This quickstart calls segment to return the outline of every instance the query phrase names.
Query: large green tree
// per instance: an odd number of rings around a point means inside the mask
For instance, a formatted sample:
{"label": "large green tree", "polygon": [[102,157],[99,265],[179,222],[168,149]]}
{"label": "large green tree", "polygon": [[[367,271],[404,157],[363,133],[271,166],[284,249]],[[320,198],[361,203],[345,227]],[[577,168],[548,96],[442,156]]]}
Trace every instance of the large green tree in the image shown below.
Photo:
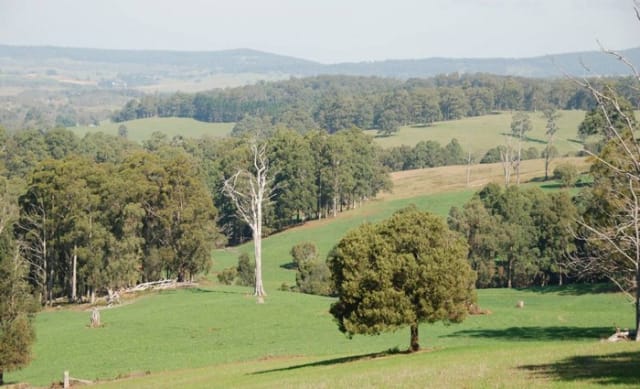
{"label": "large green tree", "polygon": [[462,321],[467,315],[468,307],[475,299],[474,283],[475,275],[466,261],[467,245],[461,237],[450,231],[442,219],[412,207],[397,212],[390,218],[376,225],[364,224],[346,234],[330,253],[328,261],[338,299],[329,310],[336,320],[340,330],[351,336],[355,334],[378,334],[406,326],[410,327],[410,351],[419,350],[419,324],[425,322],[433,323],[437,321],[454,322]]}
{"label": "large green tree", "polygon": [[22,257],[17,243],[12,238],[11,225],[17,215],[16,207],[4,207],[11,201],[6,194],[6,186],[0,185],[0,235],[0,385],[3,385],[3,374],[23,367],[30,361],[30,348],[35,338],[35,334],[33,326],[33,317],[37,309],[37,305],[30,293],[30,288],[26,279],[28,269]]}

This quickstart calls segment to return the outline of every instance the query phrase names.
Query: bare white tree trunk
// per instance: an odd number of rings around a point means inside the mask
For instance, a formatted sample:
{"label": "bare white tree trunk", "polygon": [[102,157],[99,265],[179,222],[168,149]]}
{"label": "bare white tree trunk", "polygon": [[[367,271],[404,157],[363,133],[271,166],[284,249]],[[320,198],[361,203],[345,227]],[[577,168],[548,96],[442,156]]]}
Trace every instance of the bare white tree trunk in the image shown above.
{"label": "bare white tree trunk", "polygon": [[268,161],[266,153],[266,144],[259,145],[254,142],[251,146],[253,161],[253,172],[240,168],[238,172],[224,182],[224,191],[234,204],[238,214],[251,228],[253,237],[255,261],[255,286],[254,293],[259,303],[263,303],[266,295],[262,279],[262,254],[261,245],[264,202],[269,200],[270,194],[268,176]]}
{"label": "bare white tree trunk", "polygon": [[505,137],[505,150],[500,150],[501,163],[502,163],[505,182],[505,187],[508,187],[510,185],[512,164],[513,162],[513,150],[511,140],[509,137]]}
{"label": "bare white tree trunk", "polygon": [[77,248],[74,244],[74,249],[72,261],[72,271],[71,292],[71,301],[74,302],[77,300]]}
{"label": "bare white tree trunk", "polygon": [[261,203],[257,208],[257,223],[255,223],[254,236],[253,235],[254,244],[255,266],[255,285],[254,294],[257,298],[259,303],[263,303],[266,295],[263,284],[262,275],[262,213],[262,208]]}

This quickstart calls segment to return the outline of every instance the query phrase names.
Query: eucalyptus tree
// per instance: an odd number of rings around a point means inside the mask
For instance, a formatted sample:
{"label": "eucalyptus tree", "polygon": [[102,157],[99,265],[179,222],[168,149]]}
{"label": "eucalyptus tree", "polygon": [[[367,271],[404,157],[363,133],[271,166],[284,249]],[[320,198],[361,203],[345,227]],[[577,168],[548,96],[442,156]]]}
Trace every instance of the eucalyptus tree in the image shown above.
{"label": "eucalyptus tree", "polygon": [[522,144],[525,138],[525,134],[533,129],[531,121],[528,114],[523,112],[517,112],[512,116],[511,127],[511,132],[513,137],[517,138],[518,142],[517,147],[517,154],[514,161],[515,165],[516,177],[516,183],[519,184],[520,182],[520,169],[522,158]]}
{"label": "eucalyptus tree", "polygon": [[252,161],[250,167],[239,167],[236,172],[224,180],[224,192],[232,201],[240,218],[251,228],[254,248],[255,268],[255,283],[254,294],[257,298],[258,303],[263,303],[266,295],[262,278],[262,251],[263,215],[264,205],[270,200],[273,189],[268,156],[266,143],[259,144],[257,140],[253,140],[249,146]]}
{"label": "eucalyptus tree", "polygon": [[554,108],[545,109],[543,113],[546,120],[545,130],[546,129],[545,133],[547,140],[545,147],[545,150],[543,154],[545,159],[545,182],[548,178],[549,164],[552,158],[554,158],[557,153],[557,151],[554,146],[555,135],[558,131],[557,120],[561,115]]}
{"label": "eucalyptus tree", "polygon": [[280,129],[270,138],[267,151],[273,172],[273,190],[272,203],[274,218],[273,222],[275,229],[281,229],[292,224],[300,222],[311,217],[314,212],[315,201],[314,162],[310,145],[303,136],[292,130],[284,130]]}

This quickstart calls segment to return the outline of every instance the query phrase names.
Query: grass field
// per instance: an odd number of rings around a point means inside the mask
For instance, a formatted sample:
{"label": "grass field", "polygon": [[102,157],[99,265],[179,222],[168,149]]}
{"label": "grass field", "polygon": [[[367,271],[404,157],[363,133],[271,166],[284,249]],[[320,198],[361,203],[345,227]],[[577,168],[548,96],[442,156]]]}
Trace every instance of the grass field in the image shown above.
{"label": "grass field", "polygon": [[[479,305],[492,311],[491,315],[473,316],[461,324],[446,326],[441,324],[421,326],[421,342],[426,351],[415,355],[383,355],[389,349],[407,349],[408,329],[375,337],[357,336],[351,340],[340,334],[327,311],[332,299],[271,290],[265,305],[257,305],[244,288],[219,287],[168,291],[144,297],[131,304],[102,311],[103,328],[93,329],[87,327],[89,312],[66,311],[41,313],[37,321],[38,341],[34,350],[35,359],[27,369],[6,375],[8,382],[27,381],[36,385],[46,385],[60,378],[64,370],[70,370],[72,377],[94,380],[153,372],[150,376],[109,383],[105,387],[372,387],[543,387],[572,385],[578,387],[607,383],[631,387],[639,382],[640,370],[631,367],[640,354],[636,345],[599,343],[599,338],[608,336],[616,325],[632,325],[631,309],[622,297],[615,293],[590,293],[588,287],[538,290],[480,290]],[[513,307],[518,300],[526,301],[524,310]]]}
{"label": "grass field", "polygon": [[[490,182],[504,183],[503,168],[502,163],[492,164],[474,164],[469,167],[465,166],[449,166],[426,169],[422,169],[394,172],[390,174],[394,185],[392,192],[378,195],[378,199],[390,199],[409,198],[429,194],[453,192],[469,189],[479,190],[485,185]],[[544,177],[544,159],[521,161],[521,183]],[[554,168],[561,163],[570,163],[577,167],[580,172],[588,172],[590,166],[587,158],[581,157],[570,157],[568,158],[559,158],[551,160],[549,168],[549,175],[552,176]],[[557,187],[556,183],[549,183],[543,187]],[[516,182],[516,175],[512,174],[512,182]],[[467,184],[467,172],[469,180]]]}
{"label": "grass field", "polygon": [[[75,309],[52,310],[39,314],[36,321],[38,339],[34,348],[34,361],[22,371],[5,374],[7,382],[26,382],[44,387],[61,378],[64,370],[69,370],[72,377],[103,381],[95,387],[117,388],[234,387],[270,388],[275,387],[331,388],[336,387],[474,388],[621,387],[637,387],[640,382],[640,371],[636,366],[640,353],[635,343],[618,344],[602,343],[600,339],[611,334],[616,326],[631,327],[634,319],[632,308],[621,294],[612,292],[601,286],[571,286],[521,290],[491,289],[479,291],[479,306],[492,314],[469,317],[464,323],[453,325],[422,325],[420,335],[424,351],[414,354],[397,353],[408,347],[408,329],[373,337],[359,336],[349,339],[340,333],[328,312],[332,299],[277,290],[282,283],[294,284],[294,272],[283,267],[290,259],[288,252],[294,244],[307,240],[317,243],[323,255],[349,229],[365,221],[376,221],[411,203],[444,216],[452,205],[460,205],[470,197],[476,188],[456,189],[456,183],[466,174],[458,167],[450,167],[435,173],[434,169],[397,173],[413,176],[408,180],[394,179],[397,183],[395,193],[369,202],[334,219],[318,220],[264,239],[264,277],[268,295],[265,305],[256,304],[249,288],[217,285],[213,273],[197,288],[151,293],[102,312],[103,328],[88,329],[90,311]],[[250,245],[214,252],[215,271],[234,264],[240,251],[251,251]],[[432,181],[431,173],[438,177],[449,177],[454,186]],[[514,308],[518,300],[525,301],[525,309]]]}
{"label": "grass field", "polygon": [[221,137],[229,134],[235,123],[210,123],[202,122],[189,118],[163,118],[153,117],[155,118],[139,119],[117,123],[106,121],[101,122],[99,126],[91,127],[87,126],[73,127],[68,128],[82,138],[88,132],[101,132],[111,135],[117,135],[119,126],[123,125],[127,126],[129,139],[139,142],[146,139],[149,139],[152,133],[157,131],[167,134],[170,139],[176,135],[181,135],[185,137],[197,138],[206,135],[216,137]]}
{"label": "grass field", "polygon": [[[496,114],[464,118],[459,120],[438,122],[434,123],[430,126],[413,125],[400,128],[399,132],[389,137],[376,137],[376,141],[385,148],[402,145],[415,145],[420,141],[433,140],[437,141],[443,146],[453,138],[457,138],[463,149],[473,154],[478,161],[489,149],[505,142],[504,134],[511,133],[510,126],[513,115],[509,112],[501,112]],[[578,110],[564,110],[557,121],[558,131],[556,135],[555,146],[562,155],[573,154],[582,148],[581,144],[576,142],[579,123],[584,119],[585,112]],[[536,147],[539,151],[543,150],[546,144],[545,129],[546,121],[541,112],[529,114],[533,125],[533,130],[527,134],[528,138],[522,148]],[[367,132],[375,136],[376,131],[372,130]]]}

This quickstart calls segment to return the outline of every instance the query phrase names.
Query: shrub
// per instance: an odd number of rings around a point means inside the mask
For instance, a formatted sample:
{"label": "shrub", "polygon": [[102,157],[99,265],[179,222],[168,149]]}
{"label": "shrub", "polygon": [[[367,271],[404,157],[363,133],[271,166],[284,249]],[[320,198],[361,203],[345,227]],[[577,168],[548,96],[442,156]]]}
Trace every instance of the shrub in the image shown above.
{"label": "shrub", "polygon": [[255,266],[250,260],[248,254],[242,253],[238,259],[238,264],[236,268],[237,272],[237,284],[244,286],[251,286],[255,285]]}
{"label": "shrub", "polygon": [[303,242],[295,245],[291,248],[290,253],[293,259],[292,262],[299,268],[303,264],[312,261],[316,260],[318,257],[318,251],[317,247],[314,243],[310,242]]}
{"label": "shrub", "polygon": [[299,291],[303,293],[318,295],[323,295],[327,296],[332,294],[331,275],[328,267],[325,262],[317,260],[306,262],[298,269],[296,276],[296,285]]}
{"label": "shrub", "polygon": [[569,187],[574,186],[576,182],[578,177],[578,172],[577,168],[573,165],[568,163],[561,163],[553,170],[554,178],[560,180],[564,187]]}
{"label": "shrub", "polygon": [[237,275],[237,271],[236,267],[231,267],[225,269],[221,272],[217,274],[217,277],[220,283],[227,285],[232,285]]}
{"label": "shrub", "polygon": [[322,295],[331,295],[331,285],[330,272],[325,262],[318,260],[318,250],[316,245],[311,242],[303,242],[292,247],[290,253],[292,257],[292,261],[296,267],[296,289],[303,293]]}

